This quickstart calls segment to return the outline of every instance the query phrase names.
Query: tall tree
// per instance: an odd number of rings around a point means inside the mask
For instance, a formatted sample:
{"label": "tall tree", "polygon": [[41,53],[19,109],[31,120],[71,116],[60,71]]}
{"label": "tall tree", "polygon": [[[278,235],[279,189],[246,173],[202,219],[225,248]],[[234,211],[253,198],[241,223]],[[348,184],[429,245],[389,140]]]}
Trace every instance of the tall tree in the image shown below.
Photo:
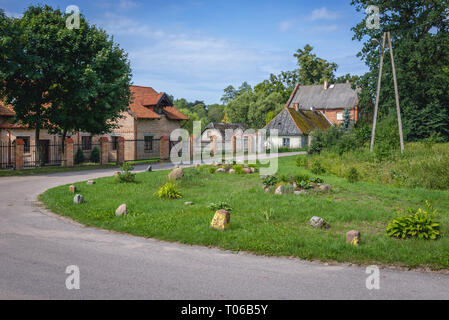
{"label": "tall tree", "polygon": [[297,59],[297,61],[299,68],[300,83],[304,85],[313,85],[322,83],[326,80],[333,82],[334,78],[334,73],[337,68],[337,64],[329,62],[323,59],[319,58],[314,54],[312,53],[313,47],[307,44],[303,49],[298,49],[294,55]]}
{"label": "tall tree", "polygon": [[[380,41],[383,32],[391,31],[398,80],[404,130],[407,140],[416,140],[428,137],[434,133],[439,133],[449,140],[449,75],[448,71],[449,61],[449,18],[449,5],[447,0],[354,0],[350,3],[359,11],[365,11],[368,5],[374,5],[380,8],[380,29],[367,29],[365,19],[354,27],[354,38],[365,43],[359,55],[371,70],[360,80],[360,84],[363,89],[360,96],[360,107],[362,112],[371,113],[376,91],[380,51],[377,43],[371,42],[373,38]],[[395,110],[395,100],[390,59],[385,59],[384,72],[380,97],[379,115],[384,118],[391,112]]]}

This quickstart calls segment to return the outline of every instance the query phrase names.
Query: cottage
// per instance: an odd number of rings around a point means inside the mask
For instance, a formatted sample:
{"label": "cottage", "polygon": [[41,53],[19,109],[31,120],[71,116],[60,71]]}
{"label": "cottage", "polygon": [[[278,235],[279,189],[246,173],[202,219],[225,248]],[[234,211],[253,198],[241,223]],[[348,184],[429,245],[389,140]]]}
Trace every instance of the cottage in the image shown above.
{"label": "cottage", "polygon": [[301,110],[314,110],[322,113],[328,120],[334,124],[341,124],[344,118],[344,113],[348,108],[353,121],[357,121],[359,117],[358,102],[358,94],[361,89],[353,89],[349,82],[341,84],[330,84],[326,81],[323,85],[319,85],[303,86],[297,85],[294,90],[287,104],[288,108],[298,108]]}

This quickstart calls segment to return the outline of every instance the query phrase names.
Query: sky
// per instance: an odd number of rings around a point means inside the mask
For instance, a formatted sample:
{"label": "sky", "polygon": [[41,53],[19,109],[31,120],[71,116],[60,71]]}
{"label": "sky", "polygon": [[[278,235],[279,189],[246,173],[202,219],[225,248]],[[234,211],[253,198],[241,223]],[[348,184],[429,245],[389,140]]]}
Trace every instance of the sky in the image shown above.
{"label": "sky", "polygon": [[169,93],[176,98],[185,98],[190,101],[203,100],[208,104],[219,103],[224,90],[229,84],[238,87],[245,81],[253,86],[268,78],[271,73],[277,74],[297,67],[294,56],[295,51],[309,43],[319,57],[339,64],[337,75],[366,73],[367,68],[356,55],[363,45],[356,40],[352,40],[353,34],[350,29],[366,17],[350,6],[350,0],[257,0],[175,0],[136,0],[44,1],[0,0],[0,7],[10,16],[19,17],[30,4],[46,4],[64,11],[70,5],[76,5],[89,22],[106,30],[129,55],[135,85],[152,86],[156,91]]}

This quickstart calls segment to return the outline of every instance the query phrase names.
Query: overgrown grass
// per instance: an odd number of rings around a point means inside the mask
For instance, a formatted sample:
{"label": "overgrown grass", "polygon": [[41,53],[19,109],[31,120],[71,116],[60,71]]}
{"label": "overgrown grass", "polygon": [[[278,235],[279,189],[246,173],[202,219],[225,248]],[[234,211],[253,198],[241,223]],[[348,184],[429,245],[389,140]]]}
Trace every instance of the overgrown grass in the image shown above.
{"label": "overgrown grass", "polygon": [[[176,200],[159,199],[155,194],[156,190],[166,182],[168,171],[163,171],[137,174],[136,183],[118,184],[111,178],[98,179],[95,185],[76,183],[76,187],[87,201],[81,205],[73,205],[73,194],[69,193],[68,186],[61,186],[47,191],[39,197],[52,211],[72,218],[86,225],[142,236],[184,243],[218,247],[236,251],[250,251],[258,254],[293,257],[365,264],[389,264],[410,267],[428,267],[436,269],[449,268],[449,214],[449,191],[435,191],[423,189],[407,189],[362,182],[350,183],[344,179],[328,175],[319,176],[334,187],[331,193],[313,193],[309,195],[277,195],[264,193],[259,175],[240,175],[210,172],[206,166],[199,169],[187,169],[178,186],[184,198]],[[425,200],[429,200],[439,212],[437,219],[441,224],[442,237],[436,241],[414,240],[399,240],[388,237],[385,230],[388,223],[395,217],[397,208],[425,207]],[[208,207],[212,203],[223,201],[232,207],[230,230],[223,232],[212,230],[209,226],[214,214]],[[312,174],[295,166],[295,157],[279,158],[279,175]],[[362,232],[362,242],[358,248],[345,243],[345,232],[354,229]],[[330,230],[318,230],[308,226],[311,216],[321,216],[331,224]],[[124,203],[128,205],[129,216],[117,218],[114,213],[117,207]],[[195,202],[194,206],[185,206],[184,201]]]}
{"label": "overgrown grass", "polygon": [[312,164],[318,162],[325,168],[326,172],[336,175],[343,178],[352,167],[358,171],[360,180],[366,182],[386,184],[394,186],[416,188],[423,188],[441,190],[445,190],[449,189],[449,143],[443,144],[427,145],[424,143],[408,143],[404,155],[398,151],[394,151],[387,159],[379,160],[374,153],[370,153],[367,148],[361,148],[354,151],[349,151],[340,155],[334,152],[323,151],[322,153],[310,156],[306,165],[307,168],[312,168]]}

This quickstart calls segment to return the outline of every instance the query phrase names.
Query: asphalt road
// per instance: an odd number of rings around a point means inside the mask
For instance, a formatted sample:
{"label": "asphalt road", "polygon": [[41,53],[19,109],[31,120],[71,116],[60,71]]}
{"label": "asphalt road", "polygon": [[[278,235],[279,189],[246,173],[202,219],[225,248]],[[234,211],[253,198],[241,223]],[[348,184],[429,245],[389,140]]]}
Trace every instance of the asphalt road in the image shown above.
{"label": "asphalt road", "polygon": [[[0,178],[0,299],[432,299],[449,299],[449,275],[380,269],[380,290],[367,290],[366,285],[367,274],[365,268],[349,266],[329,266],[285,258],[271,258],[242,253],[237,254],[215,249],[169,243],[113,233],[93,228],[87,228],[47,212],[36,204],[37,195],[49,188],[63,184],[111,175],[112,170],[76,172],[37,176]],[[74,264],[80,269],[80,290],[70,290],[66,289],[66,267]]]}

